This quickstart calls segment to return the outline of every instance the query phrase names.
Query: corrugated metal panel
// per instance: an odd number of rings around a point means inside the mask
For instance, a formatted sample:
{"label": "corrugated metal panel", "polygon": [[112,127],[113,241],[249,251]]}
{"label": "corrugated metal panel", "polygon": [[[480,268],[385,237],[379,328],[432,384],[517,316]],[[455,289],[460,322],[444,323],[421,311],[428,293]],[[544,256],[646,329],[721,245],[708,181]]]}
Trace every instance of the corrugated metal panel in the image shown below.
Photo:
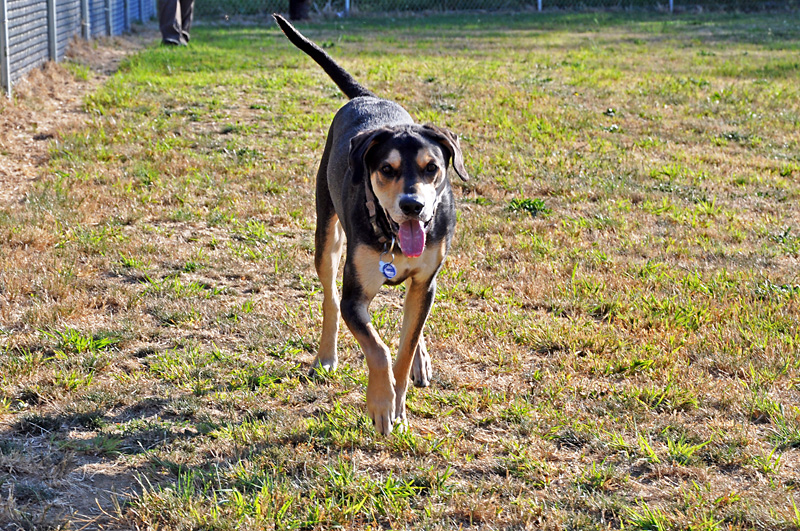
{"label": "corrugated metal panel", "polygon": [[108,32],[106,16],[106,5],[105,0],[90,0],[90,12],[91,30],[92,36],[99,36],[108,35]]}
{"label": "corrugated metal panel", "polygon": [[155,0],[131,0],[136,3],[137,7],[136,8],[139,15],[138,21],[144,22],[149,20],[155,16]]}
{"label": "corrugated metal panel", "polygon": [[148,20],[156,16],[156,9],[155,0],[143,0],[144,4],[143,14],[144,12],[143,20]]}
{"label": "corrugated metal panel", "polygon": [[18,54],[17,57],[11,57],[10,64],[11,73],[10,77],[12,84],[16,83],[18,81],[26,74],[33,69],[43,64],[47,61],[48,57],[47,49],[45,44],[44,52],[31,55]]}
{"label": "corrugated metal panel", "polygon": [[141,5],[140,0],[129,0],[129,10],[130,16],[129,20],[132,22],[137,22],[142,20]]}
{"label": "corrugated metal panel", "polygon": [[125,8],[125,0],[112,0],[112,34],[117,35],[121,34],[126,30],[125,21],[126,23]]}
{"label": "corrugated metal panel", "polygon": [[10,78],[13,83],[34,67],[44,62],[49,58],[47,24],[47,3],[42,0],[20,0],[8,4],[8,27]]}
{"label": "corrugated metal panel", "polygon": [[57,56],[60,61],[63,58],[66,52],[67,47],[72,37],[80,33],[80,0],[73,0],[67,1],[61,0],[56,3],[57,11]]}
{"label": "corrugated metal panel", "polygon": [[[6,0],[7,20],[7,37],[8,77],[12,85],[29,71],[50,59],[50,44],[48,28],[48,0]],[[88,0],[91,36],[109,35],[108,15],[111,15],[111,30],[114,35],[120,34],[130,28],[130,22],[151,19],[155,14],[155,0],[110,0],[110,9],[107,13],[108,0]],[[58,60],[63,59],[72,37],[81,34],[81,0],[55,0],[55,55]]]}

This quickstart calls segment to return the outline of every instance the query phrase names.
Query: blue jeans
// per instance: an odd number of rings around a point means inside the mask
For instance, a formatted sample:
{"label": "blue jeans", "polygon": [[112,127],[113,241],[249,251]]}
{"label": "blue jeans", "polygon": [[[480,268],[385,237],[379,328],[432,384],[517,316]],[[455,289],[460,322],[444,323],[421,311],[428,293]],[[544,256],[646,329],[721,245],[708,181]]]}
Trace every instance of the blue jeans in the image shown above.
{"label": "blue jeans", "polygon": [[189,31],[191,26],[193,15],[193,8],[194,0],[159,0],[159,23],[163,41],[174,44],[186,44],[189,40]]}

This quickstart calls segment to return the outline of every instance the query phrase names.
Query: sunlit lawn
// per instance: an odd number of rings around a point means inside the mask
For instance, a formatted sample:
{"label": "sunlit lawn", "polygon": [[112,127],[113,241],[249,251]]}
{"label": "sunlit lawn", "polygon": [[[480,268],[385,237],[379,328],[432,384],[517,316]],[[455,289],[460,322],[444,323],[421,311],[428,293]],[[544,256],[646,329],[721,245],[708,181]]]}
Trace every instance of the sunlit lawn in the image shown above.
{"label": "sunlit lawn", "polygon": [[[198,25],[188,49],[151,48],[129,59],[104,88],[86,99],[87,126],[53,140],[49,164],[27,199],[0,214],[0,412],[3,424],[0,446],[0,517],[25,527],[82,525],[70,507],[96,518],[95,525],[157,529],[360,528],[703,529],[800,529],[797,491],[800,480],[800,205],[800,22],[796,13],[688,16],[590,13],[577,15],[483,14],[341,20],[300,26],[369,88],[404,105],[418,120],[448,127],[460,134],[471,182],[454,182],[459,206],[459,227],[426,331],[435,374],[432,387],[409,392],[410,431],[377,437],[364,411],[366,368],[357,344],[343,326],[339,372],[318,380],[306,379],[321,327],[321,291],[313,269],[314,177],[330,119],[345,100],[321,70],[273,28]],[[388,343],[397,345],[403,290],[387,290],[372,304],[374,323]],[[83,500],[98,497],[105,516]]]}

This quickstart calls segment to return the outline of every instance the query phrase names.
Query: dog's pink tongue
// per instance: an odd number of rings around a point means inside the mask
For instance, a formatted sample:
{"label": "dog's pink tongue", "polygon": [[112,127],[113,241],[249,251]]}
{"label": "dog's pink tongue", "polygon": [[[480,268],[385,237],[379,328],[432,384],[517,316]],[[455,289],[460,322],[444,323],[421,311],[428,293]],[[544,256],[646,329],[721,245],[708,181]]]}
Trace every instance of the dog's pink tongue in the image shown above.
{"label": "dog's pink tongue", "polygon": [[423,253],[426,241],[426,235],[421,223],[418,219],[404,222],[400,225],[398,233],[398,238],[401,249],[404,255],[408,257],[418,257]]}

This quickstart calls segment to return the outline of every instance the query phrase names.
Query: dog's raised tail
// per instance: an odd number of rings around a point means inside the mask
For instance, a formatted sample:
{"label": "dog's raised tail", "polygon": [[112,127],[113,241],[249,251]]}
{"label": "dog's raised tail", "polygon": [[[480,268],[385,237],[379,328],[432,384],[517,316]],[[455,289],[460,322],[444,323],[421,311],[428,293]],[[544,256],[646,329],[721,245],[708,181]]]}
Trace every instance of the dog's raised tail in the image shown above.
{"label": "dog's raised tail", "polygon": [[359,83],[319,46],[305,37],[290,23],[280,15],[272,14],[278,25],[284,33],[293,44],[312,58],[330,77],[348,98],[352,99],[361,96],[375,96],[374,94]]}

